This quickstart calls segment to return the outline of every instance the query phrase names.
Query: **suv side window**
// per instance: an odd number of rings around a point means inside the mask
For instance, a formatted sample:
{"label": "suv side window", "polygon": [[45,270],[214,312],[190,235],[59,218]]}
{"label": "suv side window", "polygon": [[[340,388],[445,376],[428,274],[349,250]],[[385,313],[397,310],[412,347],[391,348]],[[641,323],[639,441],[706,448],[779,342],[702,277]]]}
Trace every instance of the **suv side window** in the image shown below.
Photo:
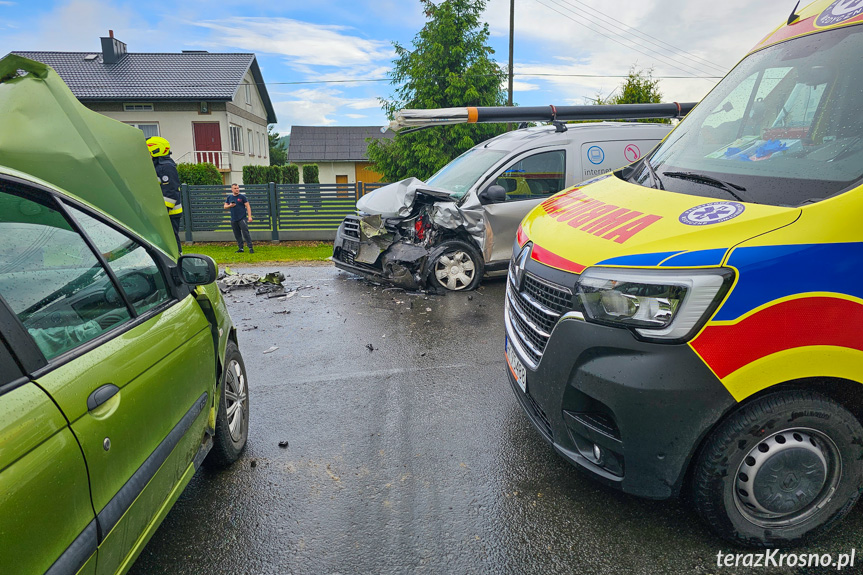
{"label": "suv side window", "polygon": [[50,204],[12,193],[13,188],[0,185],[0,261],[0,292],[48,360],[95,338],[130,319],[129,311],[123,302],[106,296],[114,287],[110,278],[84,240],[71,226],[62,213]]}
{"label": "suv side window", "polygon": [[562,149],[532,155],[522,159],[509,166],[497,179],[495,183],[504,187],[507,192],[507,201],[535,199],[548,197],[564,189],[565,173],[565,153]]}
{"label": "suv side window", "polygon": [[[122,289],[138,316],[168,300],[169,296],[165,281],[158,265],[142,245],[133,239],[74,207],[67,204],[68,209],[101,253],[116,276]],[[108,298],[120,299],[115,291],[109,291]]]}

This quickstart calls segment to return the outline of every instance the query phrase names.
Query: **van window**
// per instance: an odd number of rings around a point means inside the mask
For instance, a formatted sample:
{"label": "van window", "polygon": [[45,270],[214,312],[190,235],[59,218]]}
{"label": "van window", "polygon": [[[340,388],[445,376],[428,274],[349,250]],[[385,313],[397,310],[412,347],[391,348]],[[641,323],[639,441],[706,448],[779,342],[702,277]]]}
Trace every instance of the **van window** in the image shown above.
{"label": "van window", "polygon": [[[863,176],[863,60],[859,56],[863,47],[863,26],[849,26],[794,39],[766,48],[747,57],[699,104],[649,159],[666,190],[719,198],[730,192],[715,183],[680,176],[684,174],[700,174],[730,184],[744,200],[764,204],[794,206],[824,198],[854,186]],[[650,185],[651,180],[642,169],[636,176],[637,182]]]}
{"label": "van window", "polygon": [[452,199],[459,199],[463,197],[483,174],[504,158],[507,152],[498,150],[491,150],[483,148],[472,148],[449,163],[440,170],[427,181],[430,186],[451,192]]}
{"label": "van window", "polygon": [[69,224],[61,213],[49,203],[12,193],[10,189],[0,185],[0,234],[3,238],[0,248],[0,293],[31,335],[46,358],[50,359],[87,342],[130,319],[130,312],[119,298],[111,299],[105,295],[114,288],[110,278],[83,239]]}
{"label": "van window", "polygon": [[496,184],[503,186],[507,190],[506,202],[548,197],[562,190],[564,186],[564,179],[565,153],[562,149],[532,155],[517,161],[506,168],[496,179]]}

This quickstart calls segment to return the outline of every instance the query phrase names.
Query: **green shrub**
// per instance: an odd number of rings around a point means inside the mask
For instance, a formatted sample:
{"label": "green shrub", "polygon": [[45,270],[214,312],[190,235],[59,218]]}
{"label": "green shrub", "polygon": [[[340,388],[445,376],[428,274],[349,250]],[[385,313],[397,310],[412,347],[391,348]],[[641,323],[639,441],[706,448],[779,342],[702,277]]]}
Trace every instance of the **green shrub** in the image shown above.
{"label": "green shrub", "polygon": [[245,185],[266,184],[272,182],[276,184],[295,184],[299,182],[299,170],[297,165],[293,164],[282,166],[283,165],[264,166],[244,166],[243,171],[243,181]]}
{"label": "green shrub", "polygon": [[270,168],[267,166],[248,165],[243,167],[243,181],[244,185],[251,185],[267,183],[267,181],[264,172],[264,168]]}
{"label": "green shrub", "polygon": [[303,179],[304,184],[315,184],[319,183],[319,168],[317,164],[307,164],[302,167]]}
{"label": "green shrub", "polygon": [[299,184],[299,167],[295,164],[289,164],[281,166],[282,170],[283,178],[282,183],[287,184]]}
{"label": "green shrub", "polygon": [[181,163],[177,166],[180,182],[190,185],[223,185],[223,180],[222,175],[213,163],[201,163],[195,164],[185,163]]}

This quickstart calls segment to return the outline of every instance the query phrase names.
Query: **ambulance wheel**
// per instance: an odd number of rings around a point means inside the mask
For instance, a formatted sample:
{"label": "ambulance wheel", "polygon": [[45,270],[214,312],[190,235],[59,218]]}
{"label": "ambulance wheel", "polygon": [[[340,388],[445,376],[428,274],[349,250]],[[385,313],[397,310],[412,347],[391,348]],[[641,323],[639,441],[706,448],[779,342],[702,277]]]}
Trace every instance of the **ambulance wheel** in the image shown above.
{"label": "ambulance wheel", "polygon": [[429,272],[433,284],[451,291],[464,291],[476,289],[482,277],[484,269],[484,263],[481,255],[478,250],[468,243],[460,240],[447,240],[436,246],[430,257],[431,267]]}
{"label": "ambulance wheel", "polygon": [[743,545],[762,547],[793,546],[827,531],[852,509],[863,486],[863,429],[857,419],[839,404],[817,393],[801,391],[789,391],[766,395],[739,410],[718,426],[709,437],[697,460],[693,476],[693,502],[699,515],[715,532],[724,538]]}
{"label": "ambulance wheel", "polygon": [[234,341],[228,341],[226,350],[225,364],[212,448],[204,461],[207,467],[213,469],[223,469],[228,467],[239,458],[247,443],[249,420],[249,402],[247,377],[243,359]]}

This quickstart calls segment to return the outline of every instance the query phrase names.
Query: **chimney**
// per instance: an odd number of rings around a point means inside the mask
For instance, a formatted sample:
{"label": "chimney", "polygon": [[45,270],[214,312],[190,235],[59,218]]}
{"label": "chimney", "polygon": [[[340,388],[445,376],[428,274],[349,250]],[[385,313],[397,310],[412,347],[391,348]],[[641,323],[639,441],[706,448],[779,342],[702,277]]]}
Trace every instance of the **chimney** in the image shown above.
{"label": "chimney", "polygon": [[118,62],[127,52],[127,45],[114,37],[113,30],[109,30],[109,37],[101,37],[103,64],[113,64]]}

